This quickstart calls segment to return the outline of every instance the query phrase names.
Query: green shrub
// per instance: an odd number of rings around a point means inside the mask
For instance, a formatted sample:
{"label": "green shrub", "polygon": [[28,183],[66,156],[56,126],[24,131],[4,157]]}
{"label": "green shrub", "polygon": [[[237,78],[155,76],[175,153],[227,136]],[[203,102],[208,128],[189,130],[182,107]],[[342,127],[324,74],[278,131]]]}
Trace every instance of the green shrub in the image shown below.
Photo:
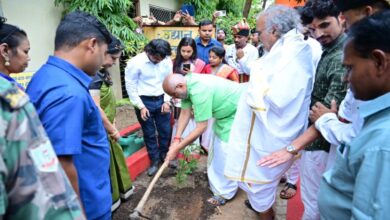
{"label": "green shrub", "polygon": [[134,32],[137,26],[133,21],[127,14],[133,6],[132,1],[128,0],[55,0],[54,3],[57,6],[62,5],[64,9],[64,14],[77,10],[85,11],[95,16],[103,23],[104,23],[111,33],[116,36],[124,42],[126,55],[133,56],[142,51],[147,42],[146,38],[142,35],[138,34]]}

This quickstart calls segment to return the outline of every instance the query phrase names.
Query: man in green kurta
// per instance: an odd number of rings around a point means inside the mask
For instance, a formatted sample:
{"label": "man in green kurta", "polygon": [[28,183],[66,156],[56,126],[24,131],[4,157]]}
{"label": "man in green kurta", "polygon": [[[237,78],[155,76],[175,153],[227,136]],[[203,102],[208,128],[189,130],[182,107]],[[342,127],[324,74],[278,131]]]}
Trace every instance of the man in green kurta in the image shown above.
{"label": "man in green kurta", "polygon": [[[243,86],[235,82],[211,75],[207,75],[192,73],[185,76],[178,74],[172,74],[166,77],[163,84],[164,91],[173,97],[182,99],[182,110],[180,115],[174,140],[170,147],[166,160],[173,160],[179,151],[199,137],[206,129],[210,118],[216,119],[213,126],[214,136],[210,145],[207,171],[211,190],[214,196],[207,201],[214,205],[223,205],[226,201],[234,196],[237,190],[237,183],[225,178],[223,172],[225,164],[225,156],[228,149],[227,143],[229,139],[230,131],[235,115],[238,101],[244,88]],[[183,139],[180,137],[191,116],[193,110],[196,123],[196,128],[187,136]]]}
{"label": "man in green kurta", "polygon": [[112,36],[112,43],[108,47],[105,63],[103,64],[104,69],[96,74],[92,82],[89,87],[89,90],[97,106],[99,107],[103,122],[105,128],[109,137],[110,147],[110,173],[113,205],[112,203],[111,211],[116,210],[120,204],[120,198],[125,199],[129,198],[133,192],[133,188],[130,176],[127,167],[122,148],[117,142],[120,136],[119,133],[114,124],[114,120],[116,115],[116,102],[112,86],[112,80],[110,74],[106,69],[114,65],[119,58],[124,47],[120,41],[116,37]]}

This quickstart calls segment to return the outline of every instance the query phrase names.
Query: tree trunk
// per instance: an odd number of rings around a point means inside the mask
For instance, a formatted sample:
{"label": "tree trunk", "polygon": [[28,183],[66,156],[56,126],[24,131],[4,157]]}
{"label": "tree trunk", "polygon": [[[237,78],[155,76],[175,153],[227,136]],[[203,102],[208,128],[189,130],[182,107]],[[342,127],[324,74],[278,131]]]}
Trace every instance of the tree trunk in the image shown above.
{"label": "tree trunk", "polygon": [[263,0],[262,9],[262,11],[264,11],[266,7],[267,0]]}
{"label": "tree trunk", "polygon": [[244,11],[243,10],[243,15],[245,18],[249,18],[248,17],[252,3],[252,0],[245,0]]}

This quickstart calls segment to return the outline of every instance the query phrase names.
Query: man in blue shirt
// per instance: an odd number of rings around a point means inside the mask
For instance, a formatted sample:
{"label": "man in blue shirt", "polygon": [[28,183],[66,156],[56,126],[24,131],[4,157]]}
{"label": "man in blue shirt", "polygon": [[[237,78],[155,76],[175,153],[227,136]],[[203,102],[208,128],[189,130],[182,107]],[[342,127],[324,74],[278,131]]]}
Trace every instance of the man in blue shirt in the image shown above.
{"label": "man in blue shirt", "polygon": [[388,37],[390,33],[390,11],[386,10],[363,19],[353,25],[349,31],[348,38],[345,45],[343,63],[347,70],[346,78],[356,99],[368,101],[360,106],[359,112],[364,119],[364,125],[358,136],[347,145],[342,145],[338,148],[334,166],[322,178],[318,200],[320,212],[322,219],[387,219],[390,214],[389,204],[390,200],[390,188],[388,182],[390,178],[390,144],[388,140],[390,133],[390,50]]}
{"label": "man in blue shirt", "polygon": [[111,199],[109,169],[110,156],[109,145],[106,134],[99,111],[88,92],[88,87],[91,81],[90,76],[95,75],[103,63],[107,49],[107,44],[111,42],[111,37],[105,26],[94,17],[86,13],[77,11],[69,14],[62,20],[56,31],[54,56],[50,56],[46,64],[41,67],[33,77],[27,88],[27,92],[36,108],[43,125],[53,145],[59,160],[71,182],[74,189],[79,194],[88,219],[111,219]]}
{"label": "man in blue shirt", "polygon": [[196,38],[195,41],[196,42],[198,58],[202,60],[207,64],[209,63],[209,52],[212,47],[217,46],[223,47],[221,43],[219,43],[216,39],[212,38],[213,29],[213,25],[211,21],[209,20],[204,20],[199,23],[199,37]]}

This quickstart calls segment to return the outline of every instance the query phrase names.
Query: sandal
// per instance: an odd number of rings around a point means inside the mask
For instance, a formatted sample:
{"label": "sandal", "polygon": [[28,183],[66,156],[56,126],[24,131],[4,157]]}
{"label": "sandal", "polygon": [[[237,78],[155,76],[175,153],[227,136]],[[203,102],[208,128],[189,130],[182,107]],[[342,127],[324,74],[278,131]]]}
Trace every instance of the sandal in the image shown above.
{"label": "sandal", "polygon": [[227,200],[220,196],[218,196],[214,195],[214,196],[207,200],[208,203],[212,205],[217,206],[225,205]]}
{"label": "sandal", "polygon": [[[294,184],[292,184],[288,182],[287,183],[286,181],[285,186],[281,191],[280,194],[280,198],[283,199],[290,199],[295,196],[297,190],[297,186]],[[291,190],[294,190],[292,193]],[[290,190],[290,194],[289,192]]]}

